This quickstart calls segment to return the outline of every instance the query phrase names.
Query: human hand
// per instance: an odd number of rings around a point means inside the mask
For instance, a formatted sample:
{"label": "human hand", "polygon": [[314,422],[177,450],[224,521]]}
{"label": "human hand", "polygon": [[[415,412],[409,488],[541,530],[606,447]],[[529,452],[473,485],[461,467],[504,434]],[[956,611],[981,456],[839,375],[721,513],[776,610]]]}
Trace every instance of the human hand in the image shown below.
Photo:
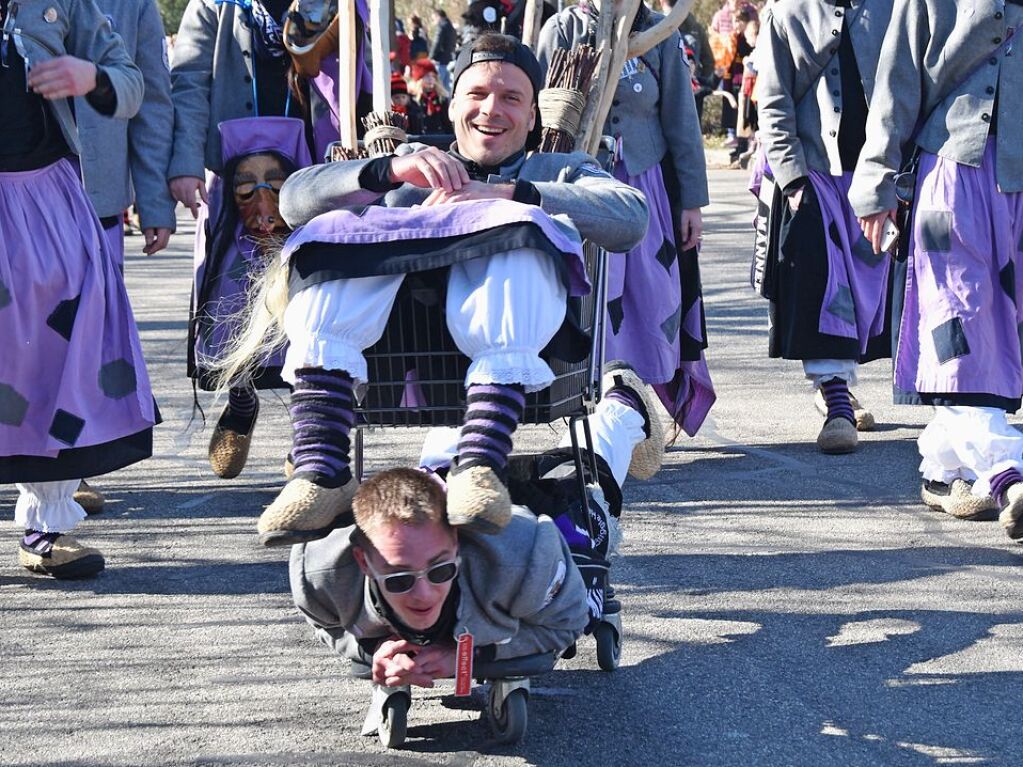
{"label": "human hand", "polygon": [[702,238],[702,214],[699,208],[683,210],[680,222],[679,240],[681,243],[680,251],[688,250],[698,246]]}
{"label": "human hand", "polygon": [[33,65],[29,73],[27,81],[28,87],[41,96],[51,100],[70,97],[85,96],[96,88],[97,80],[97,68],[92,62],[65,55]]}
{"label": "human hand", "polygon": [[434,646],[422,647],[402,639],[393,639],[383,642],[374,654],[373,661],[373,682],[389,687],[412,685],[428,688],[434,687],[434,679],[452,677],[455,671],[455,649]]}
{"label": "human hand", "polygon": [[435,189],[422,204],[429,206],[473,200],[500,199],[510,200],[514,197],[515,184],[491,184],[479,181],[471,180],[464,184],[459,190],[450,192],[443,189]]}
{"label": "human hand", "polygon": [[403,156],[396,156],[391,160],[390,179],[393,183],[407,183],[422,188],[441,189],[448,192],[459,191],[470,179],[464,165],[449,154],[434,147],[430,147],[424,150]]}
{"label": "human hand", "polygon": [[198,218],[199,203],[196,199],[197,192],[203,203],[208,203],[207,190],[203,180],[197,177],[183,176],[171,179],[168,186],[171,196],[190,210],[194,219]]}
{"label": "human hand", "polygon": [[786,199],[793,214],[797,212],[801,204],[804,188],[803,186],[799,186],[794,190],[786,194]]}
{"label": "human hand", "polygon": [[880,254],[882,251],[881,247],[884,236],[884,231],[886,223],[889,219],[895,221],[896,210],[888,210],[879,212],[863,218],[859,218],[859,222],[865,237],[871,245],[875,254]]}
{"label": "human hand", "polygon": [[167,247],[171,233],[171,229],[163,227],[154,228],[150,227],[143,230],[145,245],[143,249],[143,253],[148,256],[156,253]]}

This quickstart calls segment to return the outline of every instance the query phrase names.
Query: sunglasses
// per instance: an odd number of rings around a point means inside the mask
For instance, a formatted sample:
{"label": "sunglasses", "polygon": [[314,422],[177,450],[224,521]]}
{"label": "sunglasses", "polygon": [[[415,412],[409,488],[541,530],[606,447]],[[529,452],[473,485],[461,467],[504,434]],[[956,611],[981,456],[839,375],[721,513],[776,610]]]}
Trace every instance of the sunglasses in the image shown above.
{"label": "sunglasses", "polygon": [[454,559],[442,562],[423,570],[384,574],[379,573],[372,565],[367,558],[366,563],[372,577],[387,593],[396,594],[403,594],[412,590],[418,580],[424,578],[432,584],[439,585],[453,580],[457,575],[460,568],[460,557],[456,555]]}
{"label": "sunglasses", "polygon": [[276,194],[279,194],[285,179],[273,179],[263,183],[249,182],[243,182],[239,183],[234,186],[234,193],[243,200],[247,200],[253,197],[258,189],[267,189]]}

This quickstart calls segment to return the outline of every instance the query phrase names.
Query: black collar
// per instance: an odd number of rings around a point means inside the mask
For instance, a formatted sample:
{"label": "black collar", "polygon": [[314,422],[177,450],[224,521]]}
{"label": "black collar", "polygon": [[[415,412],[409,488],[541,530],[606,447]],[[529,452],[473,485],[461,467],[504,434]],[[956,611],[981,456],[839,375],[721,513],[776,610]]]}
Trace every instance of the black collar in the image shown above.
{"label": "black collar", "polygon": [[456,579],[449,592],[437,622],[426,630],[418,631],[406,626],[397,616],[381,593],[375,579],[367,578],[371,601],[378,614],[386,620],[400,637],[419,646],[426,646],[436,644],[448,644],[452,642],[455,629],[460,590]]}
{"label": "black collar", "polygon": [[498,166],[483,166],[461,155],[457,149],[457,145],[453,143],[448,152],[464,165],[471,179],[482,181],[487,181],[490,176],[507,176],[517,171],[525,156],[525,149],[520,150],[504,160]]}

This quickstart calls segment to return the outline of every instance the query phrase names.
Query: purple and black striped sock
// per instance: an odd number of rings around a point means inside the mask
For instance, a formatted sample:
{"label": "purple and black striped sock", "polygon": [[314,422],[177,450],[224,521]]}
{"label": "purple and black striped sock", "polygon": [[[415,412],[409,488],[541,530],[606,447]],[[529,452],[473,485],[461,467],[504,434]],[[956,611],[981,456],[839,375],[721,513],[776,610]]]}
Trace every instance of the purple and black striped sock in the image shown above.
{"label": "purple and black striped sock", "polygon": [[1016,468],[1011,468],[998,473],[990,481],[990,494],[1000,506],[1006,503],[1005,494],[1010,485],[1023,481],[1023,476]]}
{"label": "purple and black striped sock", "polygon": [[46,533],[36,530],[26,529],[24,536],[21,542],[21,547],[25,550],[40,556],[44,556],[48,555],[52,548],[53,544],[62,533],[56,532],[50,532]]}
{"label": "purple and black striped sock", "polygon": [[826,422],[838,418],[844,418],[855,425],[855,418],[853,408],[851,404],[848,385],[846,381],[837,377],[821,383],[820,388],[823,394],[827,408]]}
{"label": "purple and black striped sock", "polygon": [[455,472],[474,466],[487,466],[500,472],[505,469],[512,446],[512,435],[522,418],[525,406],[525,394],[522,385],[486,384],[470,384],[467,391],[467,410],[458,445],[458,460]]}
{"label": "purple and black striped sock", "polygon": [[258,412],[258,398],[254,388],[248,387],[230,387],[228,398],[228,410],[220,424],[224,428],[240,434],[248,434],[251,430],[254,421]]}
{"label": "purple and black striped sock", "polygon": [[290,412],[293,428],[293,447],[291,453],[295,477],[301,476],[323,487],[334,488],[344,485],[352,478],[349,467],[350,433],[354,424],[353,380],[347,373],[319,368],[304,368],[295,371],[296,381],[291,399]]}

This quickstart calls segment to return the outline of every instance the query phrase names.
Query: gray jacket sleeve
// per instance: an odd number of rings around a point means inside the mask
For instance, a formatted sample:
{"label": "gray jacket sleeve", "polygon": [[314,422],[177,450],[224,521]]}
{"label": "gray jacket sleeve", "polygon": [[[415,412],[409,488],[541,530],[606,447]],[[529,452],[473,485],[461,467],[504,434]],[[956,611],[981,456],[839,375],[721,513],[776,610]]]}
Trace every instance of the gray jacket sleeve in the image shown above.
{"label": "gray jacket sleeve", "polygon": [[167,171],[171,151],[170,140],[173,134],[174,121],[170,90],[170,81],[165,54],[165,33],[160,14],[153,0],[142,3],[138,20],[138,40],[136,60],[144,78],[145,96],[141,109],[128,125],[130,170],[142,228],[175,228],[174,202],[167,187]]}
{"label": "gray jacket sleeve", "polygon": [[640,242],[645,235],[648,222],[648,208],[646,198],[637,190],[613,178],[599,167],[595,160],[581,152],[575,154],[582,157],[582,161],[570,176],[550,181],[531,181],[541,196],[541,208],[550,215],[563,214],[570,219],[583,237],[612,252],[626,252]]}
{"label": "gray jacket sleeve", "polygon": [[292,229],[305,224],[318,215],[346,207],[370,205],[384,195],[361,188],[359,181],[360,174],[370,160],[360,160],[332,162],[312,166],[298,170],[289,177],[282,187],[279,200],[280,212]]}
{"label": "gray jacket sleeve", "polygon": [[897,208],[893,178],[903,163],[902,149],[913,137],[924,102],[924,64],[931,35],[926,3],[915,0],[902,0],[896,3],[883,44],[867,120],[865,145],[858,162],[849,196],[854,210],[858,216],[862,217]]}
{"label": "gray jacket sleeve", "polygon": [[92,62],[108,76],[116,96],[116,109],[110,117],[121,119],[128,119],[134,116],[140,108],[143,96],[143,79],[142,74],[131,59],[120,37],[114,32],[109,23],[92,0],[75,0],[70,7],[70,30],[67,50],[72,55]]}
{"label": "gray jacket sleeve", "polygon": [[764,27],[757,42],[758,80],[759,97],[758,110],[761,136],[770,168],[777,182],[783,189],[796,180],[810,175],[802,143],[797,133],[796,103],[794,95],[795,77],[795,67],[788,42],[785,38],[782,25],[775,22],[774,15],[769,13]]}
{"label": "gray jacket sleeve", "polygon": [[218,24],[218,15],[215,5],[207,0],[189,0],[177,34],[171,78],[174,107],[174,130],[173,151],[167,174],[169,179],[185,176],[203,178],[205,174],[204,156],[209,125],[210,99],[214,53]]}
{"label": "gray jacket sleeve", "polygon": [[508,609],[510,616],[518,620],[518,630],[508,642],[496,645],[496,660],[563,649],[573,643],[587,625],[588,613],[586,589],[563,538],[552,520],[542,516],[538,520],[531,558]]}
{"label": "gray jacket sleeve", "polygon": [[550,65],[551,58],[555,49],[568,47],[568,41],[562,31],[559,14],[555,14],[544,23],[541,29],[537,45],[536,56],[541,66],[545,81]]}
{"label": "gray jacket sleeve", "polygon": [[709,205],[709,198],[706,165],[700,121],[696,109],[689,70],[682,57],[680,34],[676,31],[665,41],[660,44],[661,69],[659,78],[661,127],[673,162],[680,187],[681,206],[684,211]]}
{"label": "gray jacket sleeve", "polygon": [[330,537],[310,544],[292,546],[289,568],[289,577],[293,600],[296,606],[312,627],[317,638],[336,653],[353,660],[366,660],[357,635],[370,638],[387,634],[378,627],[369,625],[364,607],[364,579],[351,553],[349,538],[351,528],[333,532]]}

